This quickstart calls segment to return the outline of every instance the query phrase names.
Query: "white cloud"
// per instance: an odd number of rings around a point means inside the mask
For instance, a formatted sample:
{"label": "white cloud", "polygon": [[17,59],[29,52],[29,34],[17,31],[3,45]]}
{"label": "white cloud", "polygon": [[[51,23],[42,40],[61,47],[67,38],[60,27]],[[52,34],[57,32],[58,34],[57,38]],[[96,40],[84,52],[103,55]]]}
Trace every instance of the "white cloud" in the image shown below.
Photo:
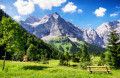
{"label": "white cloud", "polygon": [[5,6],[1,4],[0,5],[0,9],[4,9],[3,10],[5,9]]}
{"label": "white cloud", "polygon": [[78,9],[78,13],[82,13],[84,11],[82,9]]}
{"label": "white cloud", "polygon": [[19,14],[26,15],[31,14],[34,10],[34,4],[31,0],[25,1],[21,0],[17,0],[14,4],[14,5],[17,9]]}
{"label": "white cloud", "polygon": [[57,7],[61,6],[61,4],[66,2],[66,0],[33,0],[34,4],[38,4],[41,9],[46,10],[44,9],[51,10],[52,10],[52,7]]}
{"label": "white cloud", "polygon": [[94,13],[95,15],[99,17],[103,17],[104,16],[107,9],[100,7],[98,8],[100,9],[96,9]]}
{"label": "white cloud", "polygon": [[22,17],[21,16],[17,16],[17,15],[13,17],[13,19],[18,20]]}
{"label": "white cloud", "polygon": [[110,17],[114,17],[118,15],[118,14],[113,13],[115,14],[110,14]]}
{"label": "white cloud", "polygon": [[62,10],[64,13],[69,12],[71,13],[76,12],[77,6],[75,5],[71,2],[69,2],[66,6],[62,8]]}

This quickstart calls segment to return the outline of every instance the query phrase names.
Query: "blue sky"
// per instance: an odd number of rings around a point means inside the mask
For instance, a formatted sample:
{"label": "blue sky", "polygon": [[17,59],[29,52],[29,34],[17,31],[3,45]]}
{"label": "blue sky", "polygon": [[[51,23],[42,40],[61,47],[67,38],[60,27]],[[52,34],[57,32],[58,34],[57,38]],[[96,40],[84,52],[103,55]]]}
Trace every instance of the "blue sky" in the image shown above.
{"label": "blue sky", "polygon": [[120,0],[0,0],[0,8],[2,9],[14,19],[17,21],[24,20],[29,16],[35,16],[42,17],[47,14],[51,14],[55,12],[59,12],[58,13],[61,17],[77,26],[79,26],[85,29],[92,28],[96,29],[96,28],[104,22],[106,22],[120,20]]}

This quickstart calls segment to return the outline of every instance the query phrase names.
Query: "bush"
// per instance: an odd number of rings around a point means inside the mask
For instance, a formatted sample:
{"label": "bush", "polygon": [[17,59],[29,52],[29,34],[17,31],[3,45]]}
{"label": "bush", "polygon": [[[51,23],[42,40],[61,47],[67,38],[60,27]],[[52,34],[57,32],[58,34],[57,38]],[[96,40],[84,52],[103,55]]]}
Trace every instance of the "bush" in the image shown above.
{"label": "bush", "polygon": [[92,62],[91,61],[88,61],[84,62],[80,62],[80,68],[85,69],[87,69],[87,65],[88,66],[92,65]]}
{"label": "bush", "polygon": [[79,58],[72,58],[72,62],[79,62]]}

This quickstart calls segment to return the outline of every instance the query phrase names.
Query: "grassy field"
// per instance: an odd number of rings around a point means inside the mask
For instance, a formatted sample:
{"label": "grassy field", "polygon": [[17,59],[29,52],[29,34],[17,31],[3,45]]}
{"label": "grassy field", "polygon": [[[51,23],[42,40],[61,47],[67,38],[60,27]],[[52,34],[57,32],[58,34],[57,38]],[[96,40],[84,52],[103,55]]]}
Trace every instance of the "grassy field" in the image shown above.
{"label": "grassy field", "polygon": [[[111,70],[111,72],[112,73],[108,74],[105,72],[94,72],[91,74],[86,70],[84,70],[80,69],[79,64],[80,63],[74,63],[70,62],[70,65],[72,66],[67,67],[68,66],[59,66],[58,63],[59,65],[59,60],[51,60],[50,59],[49,64],[42,64],[41,62],[37,63],[33,62],[16,62],[6,61],[6,66],[4,71],[2,71],[2,66],[3,60],[0,60],[0,78],[120,78],[120,70]],[[73,67],[72,65],[79,65],[75,67]]]}

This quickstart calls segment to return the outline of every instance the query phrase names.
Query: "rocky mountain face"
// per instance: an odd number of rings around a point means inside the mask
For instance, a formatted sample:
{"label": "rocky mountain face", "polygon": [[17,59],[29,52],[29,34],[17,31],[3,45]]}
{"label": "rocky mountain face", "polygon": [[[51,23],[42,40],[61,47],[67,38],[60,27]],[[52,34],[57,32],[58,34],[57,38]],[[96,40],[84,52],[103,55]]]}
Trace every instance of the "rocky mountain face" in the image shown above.
{"label": "rocky mountain face", "polygon": [[114,27],[116,29],[117,33],[120,33],[120,20],[116,21],[108,22],[104,23],[97,28],[96,31],[99,36],[103,41],[104,43],[104,47],[107,45],[108,41],[107,42],[108,36],[107,35],[109,34],[111,26],[112,27]]}
{"label": "rocky mountain face", "polygon": [[109,31],[110,23],[114,24],[119,31],[120,27],[120,21],[111,22],[102,24],[101,26],[96,29],[98,30],[95,30],[91,28],[87,29],[88,30],[83,29],[80,27],[76,26],[60,17],[61,16],[57,13],[55,13],[53,14],[45,15],[44,17],[40,18],[32,16],[30,16],[24,21],[20,21],[20,23],[28,32],[33,34],[39,38],[43,39],[44,40],[50,40],[50,39],[62,36],[68,37],[71,41],[76,42],[77,42],[77,39],[83,41],[87,42],[88,43],[103,47],[105,45],[107,37],[105,36],[107,35]]}

